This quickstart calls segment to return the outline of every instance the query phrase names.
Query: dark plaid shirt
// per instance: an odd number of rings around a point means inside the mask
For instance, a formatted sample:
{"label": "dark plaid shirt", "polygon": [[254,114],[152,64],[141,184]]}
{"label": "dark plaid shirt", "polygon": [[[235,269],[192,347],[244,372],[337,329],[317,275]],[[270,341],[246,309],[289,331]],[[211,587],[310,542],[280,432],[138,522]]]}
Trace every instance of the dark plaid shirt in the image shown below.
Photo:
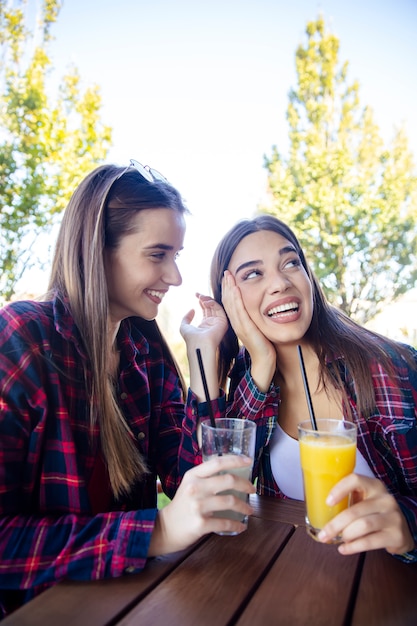
{"label": "dark plaid shirt", "polygon": [[[417,546],[417,351],[409,347],[411,357],[415,362],[415,366],[410,366],[385,344],[385,349],[392,357],[395,374],[391,379],[375,360],[371,367],[376,402],[374,412],[366,418],[358,413],[355,385],[341,357],[328,361],[328,369],[339,368],[344,383],[353,417],[358,429],[358,448],[368,463],[375,476],[381,480],[395,497],[406,517]],[[243,347],[232,371],[227,413],[245,416],[257,423],[257,440],[254,476],[258,478],[257,485],[258,494],[285,497],[274,480],[270,460],[270,442],[279,416],[280,388],[273,385],[266,394],[258,390],[250,374],[250,357]],[[406,561],[417,561],[417,549],[400,558]]]}
{"label": "dark plaid shirt", "polygon": [[[64,578],[87,580],[115,577],[144,568],[156,513],[156,476],[160,477],[165,492],[172,498],[185,471],[201,460],[195,434],[197,413],[204,410],[191,393],[184,408],[177,373],[165,361],[159,343],[147,340],[138,329],[133,317],[122,322],[118,336],[121,358],[118,392],[120,406],[140,450],[148,462],[150,473],[144,481],[138,484],[131,495],[111,504],[108,510],[94,515],[88,486],[99,454],[99,428],[91,430],[89,422],[89,402],[86,390],[86,357],[77,329],[65,304],[59,299],[42,303],[30,301],[14,303],[0,310],[0,604],[4,608],[26,601],[41,590]],[[213,403],[214,415],[219,416],[219,404]]]}

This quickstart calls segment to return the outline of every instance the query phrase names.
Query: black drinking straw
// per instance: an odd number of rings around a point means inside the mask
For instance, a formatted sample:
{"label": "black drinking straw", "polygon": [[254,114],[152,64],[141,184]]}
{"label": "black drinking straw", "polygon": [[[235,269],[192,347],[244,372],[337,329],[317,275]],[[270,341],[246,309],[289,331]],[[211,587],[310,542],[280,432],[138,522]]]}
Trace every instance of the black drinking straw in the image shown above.
{"label": "black drinking straw", "polygon": [[[208,388],[206,377],[201,355],[201,351],[197,347],[196,352],[201,376],[209,415],[212,428],[216,430],[216,424],[212,409]],[[218,456],[222,456],[222,453],[216,431],[214,434],[216,447]]]}
{"label": "black drinking straw", "polygon": [[312,404],[311,396],[308,383],[304,362],[302,352],[301,346],[299,345],[297,346],[300,365],[303,381],[307,402],[311,423],[313,430],[317,430],[317,425]]}

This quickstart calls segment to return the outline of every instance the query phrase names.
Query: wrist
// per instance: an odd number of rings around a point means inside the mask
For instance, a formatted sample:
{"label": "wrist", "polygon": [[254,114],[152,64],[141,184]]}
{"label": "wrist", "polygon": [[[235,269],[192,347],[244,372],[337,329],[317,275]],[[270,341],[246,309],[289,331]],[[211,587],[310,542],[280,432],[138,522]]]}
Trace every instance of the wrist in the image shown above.
{"label": "wrist", "polygon": [[165,527],[166,527],[164,518],[165,514],[163,513],[164,509],[160,509],[157,513],[154,524],[154,526],[149,545],[148,553],[148,557],[158,556],[164,554],[168,551],[166,544],[165,534]]}
{"label": "wrist", "polygon": [[273,377],[275,373],[275,370],[271,371],[266,367],[257,367],[252,364],[250,372],[251,372],[251,376],[256,386],[261,392],[266,393],[270,388]]}
{"label": "wrist", "polygon": [[[205,375],[210,399],[213,400],[217,398],[219,394],[219,387],[217,375],[217,369],[216,354],[215,350],[209,350],[201,348],[200,347],[201,359]],[[188,356],[190,376],[190,389],[194,392],[200,403],[207,400],[202,379],[202,375],[196,352],[196,350]]]}

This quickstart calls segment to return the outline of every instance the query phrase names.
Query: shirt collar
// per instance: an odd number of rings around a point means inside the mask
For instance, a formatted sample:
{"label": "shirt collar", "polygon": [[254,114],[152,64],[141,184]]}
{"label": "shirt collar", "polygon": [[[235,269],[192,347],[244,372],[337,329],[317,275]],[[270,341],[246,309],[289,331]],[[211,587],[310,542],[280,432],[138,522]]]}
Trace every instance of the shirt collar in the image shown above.
{"label": "shirt collar", "polygon": [[[86,358],[86,353],[80,333],[76,325],[70,309],[68,297],[57,294],[55,294],[53,301],[53,309],[55,328],[66,340],[74,343],[79,353]],[[145,355],[149,354],[150,348],[148,340],[134,323],[135,317],[125,319],[121,322],[117,337],[119,347],[128,361],[133,362],[137,354]]]}

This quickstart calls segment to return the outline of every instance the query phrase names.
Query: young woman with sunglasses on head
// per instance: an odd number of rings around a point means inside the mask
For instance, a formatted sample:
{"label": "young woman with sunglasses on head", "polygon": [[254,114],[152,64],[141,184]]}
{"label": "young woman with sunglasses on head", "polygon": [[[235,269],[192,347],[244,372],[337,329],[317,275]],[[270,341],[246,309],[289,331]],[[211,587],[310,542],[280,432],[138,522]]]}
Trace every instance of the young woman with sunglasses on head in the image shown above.
{"label": "young woman with sunglasses on head", "polygon": [[332,505],[351,493],[354,505],[338,515],[324,527],[319,539],[326,542],[341,534],[344,539],[338,550],[344,555],[383,547],[407,561],[417,561],[417,352],[411,347],[391,341],[358,325],[328,303],[306,260],[297,238],[287,225],[271,216],[261,215],[254,219],[241,221],[227,233],[216,249],[212,263],[211,280],[214,300],[201,296],[200,300],[207,307],[211,305],[219,317],[223,305],[228,328],[219,345],[218,374],[221,387],[225,388],[229,376],[228,412],[254,420],[257,424],[257,448],[254,472],[259,494],[304,499],[297,438],[297,424],[309,417],[297,350],[299,344],[302,349],[316,417],[346,419],[355,422],[358,430],[358,451],[355,472],[339,483],[331,492]]}
{"label": "young woman with sunglasses on head", "polygon": [[[250,505],[236,497],[214,495],[230,487],[249,493],[255,491],[251,483],[229,474],[217,474],[245,463],[236,456],[227,456],[199,465],[201,459],[196,434],[199,418],[208,415],[195,357],[191,357],[191,387],[187,399],[175,361],[156,323],[157,308],[170,287],[182,284],[176,258],[183,245],[186,209],[178,192],[158,173],[135,162],[125,169],[110,165],[100,166],[84,179],[74,193],[65,211],[56,245],[48,292],[42,300],[10,303],[0,311],[0,604],[4,615],[61,579],[87,580],[115,577],[142,569],[148,557],[185,548],[208,532],[224,530],[243,531],[243,523],[211,517],[212,510],[231,509],[250,515]],[[198,328],[184,322],[181,328],[191,356],[199,348],[210,369],[214,371],[211,360],[225,329],[223,318],[214,316],[203,306],[206,315]],[[223,409],[215,374],[208,375],[214,415],[220,415]],[[158,513],[156,478],[172,501]]]}

